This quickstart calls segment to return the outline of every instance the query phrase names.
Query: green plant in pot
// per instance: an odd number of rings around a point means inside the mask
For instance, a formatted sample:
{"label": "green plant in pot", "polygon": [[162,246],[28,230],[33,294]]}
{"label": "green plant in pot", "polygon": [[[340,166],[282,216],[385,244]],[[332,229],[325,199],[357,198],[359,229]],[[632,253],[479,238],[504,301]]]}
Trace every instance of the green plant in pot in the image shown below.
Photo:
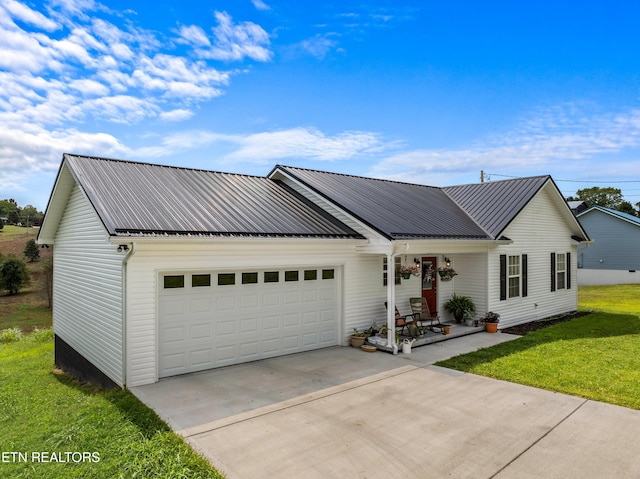
{"label": "green plant in pot", "polygon": [[469,311],[471,313],[466,313],[473,315],[476,309],[474,304],[471,298],[466,296],[458,295],[454,293],[448,301],[444,303],[443,307],[448,313],[452,314],[455,319],[458,323],[462,322],[465,316],[465,313]]}
{"label": "green plant in pot", "polygon": [[364,343],[369,334],[367,330],[363,331],[358,331],[355,327],[352,334],[350,342],[352,347],[356,347],[357,348],[361,347]]}

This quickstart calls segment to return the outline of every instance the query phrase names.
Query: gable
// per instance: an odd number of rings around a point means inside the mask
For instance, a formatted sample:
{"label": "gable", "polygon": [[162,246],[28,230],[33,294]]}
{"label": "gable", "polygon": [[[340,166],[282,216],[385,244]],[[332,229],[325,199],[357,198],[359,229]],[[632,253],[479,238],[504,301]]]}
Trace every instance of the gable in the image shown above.
{"label": "gable", "polygon": [[268,175],[274,179],[283,174],[342,208],[354,217],[389,239],[491,239],[484,230],[447,195],[440,188],[369,178],[290,167],[278,166]]}

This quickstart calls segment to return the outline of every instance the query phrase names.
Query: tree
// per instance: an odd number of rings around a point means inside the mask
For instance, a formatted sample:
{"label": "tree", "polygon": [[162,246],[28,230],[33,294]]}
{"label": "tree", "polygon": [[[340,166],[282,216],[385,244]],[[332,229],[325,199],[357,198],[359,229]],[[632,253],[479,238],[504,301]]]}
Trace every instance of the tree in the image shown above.
{"label": "tree", "polygon": [[23,254],[25,257],[29,258],[31,263],[40,258],[39,248],[34,238],[27,241]]}
{"label": "tree", "polygon": [[53,293],[53,262],[52,258],[46,258],[42,264],[42,273],[44,289],[46,296],[49,309],[53,308],[52,307]]}
{"label": "tree", "polygon": [[623,197],[620,189],[609,187],[604,188],[598,187],[593,187],[577,190],[576,194],[578,200],[585,201],[590,206],[599,206],[617,210],[623,201]]}
{"label": "tree", "polygon": [[0,266],[0,289],[5,289],[9,291],[9,295],[13,295],[17,294],[20,288],[28,284],[30,280],[30,275],[25,262],[17,258],[11,257],[4,260]]}
{"label": "tree", "polygon": [[636,211],[631,203],[627,201],[622,201],[617,210],[629,214],[633,216],[637,216],[637,212]]}

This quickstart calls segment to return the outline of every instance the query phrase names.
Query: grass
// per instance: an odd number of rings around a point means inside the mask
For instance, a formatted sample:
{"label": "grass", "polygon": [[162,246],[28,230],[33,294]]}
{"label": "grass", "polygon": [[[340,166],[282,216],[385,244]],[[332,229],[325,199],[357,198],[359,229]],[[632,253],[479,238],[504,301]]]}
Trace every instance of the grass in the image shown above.
{"label": "grass", "polygon": [[[15,341],[7,343],[0,342],[0,453],[5,453],[0,462],[0,477],[25,478],[152,478],[156,477],[177,478],[219,478],[223,477],[195,452],[161,420],[128,391],[117,390],[105,392],[77,382],[67,375],[54,369],[52,331],[38,330]],[[67,462],[51,462],[52,452]],[[25,462],[17,455],[12,458],[5,455],[12,452],[24,454]],[[42,461],[44,455],[39,453],[48,453],[49,462]]]}
{"label": "grass", "polygon": [[[16,328],[24,332],[30,332],[36,329],[43,329],[50,328],[52,324],[51,311],[46,304],[39,302],[29,302],[19,303],[20,302],[4,306],[6,309],[4,313],[0,315],[0,330],[12,328]],[[20,295],[25,293],[18,293]]]}
{"label": "grass", "polygon": [[581,287],[579,291],[581,309],[595,310],[594,313],[527,334],[523,338],[437,363],[441,366],[481,375],[609,403],[640,410],[640,315],[640,284],[606,287]]}
{"label": "grass", "polygon": [[9,237],[13,236],[24,235],[37,235],[39,228],[28,227],[30,228],[10,225],[5,225],[0,232],[0,239]]}

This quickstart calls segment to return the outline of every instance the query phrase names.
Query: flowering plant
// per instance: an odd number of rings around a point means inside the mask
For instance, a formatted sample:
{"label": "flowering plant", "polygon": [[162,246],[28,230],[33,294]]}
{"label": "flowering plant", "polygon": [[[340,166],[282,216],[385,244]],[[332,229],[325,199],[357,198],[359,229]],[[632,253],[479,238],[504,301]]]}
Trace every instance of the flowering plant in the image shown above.
{"label": "flowering plant", "polygon": [[483,321],[486,323],[498,323],[500,318],[500,314],[496,313],[490,311],[485,314]]}
{"label": "flowering plant", "polygon": [[451,279],[458,274],[456,272],[451,266],[441,266],[443,267],[438,267],[438,272],[440,276],[441,279]]}
{"label": "flowering plant", "polygon": [[420,267],[419,263],[411,266],[404,265],[401,265],[399,269],[399,273],[402,275],[409,275],[420,276]]}

